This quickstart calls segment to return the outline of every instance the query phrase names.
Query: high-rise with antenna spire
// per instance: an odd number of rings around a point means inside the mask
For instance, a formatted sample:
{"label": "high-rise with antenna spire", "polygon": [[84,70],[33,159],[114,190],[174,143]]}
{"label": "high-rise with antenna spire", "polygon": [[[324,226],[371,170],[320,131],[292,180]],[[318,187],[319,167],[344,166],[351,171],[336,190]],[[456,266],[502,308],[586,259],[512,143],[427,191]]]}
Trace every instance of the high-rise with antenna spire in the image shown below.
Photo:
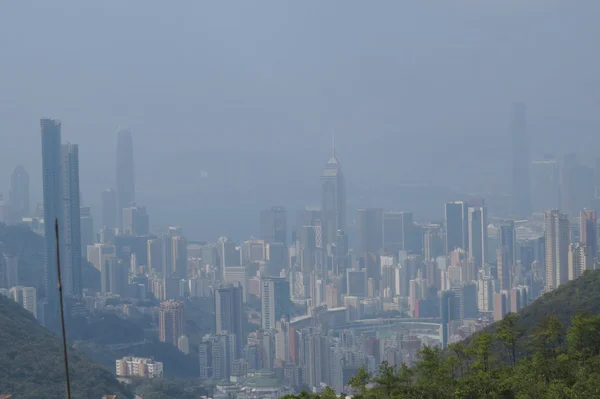
{"label": "high-rise with antenna spire", "polygon": [[321,177],[321,195],[322,217],[322,228],[323,246],[326,250],[326,246],[335,243],[338,230],[344,230],[346,226],[346,203],[345,180],[341,167],[336,155],[334,135],[332,135],[333,148],[331,157],[324,167]]}

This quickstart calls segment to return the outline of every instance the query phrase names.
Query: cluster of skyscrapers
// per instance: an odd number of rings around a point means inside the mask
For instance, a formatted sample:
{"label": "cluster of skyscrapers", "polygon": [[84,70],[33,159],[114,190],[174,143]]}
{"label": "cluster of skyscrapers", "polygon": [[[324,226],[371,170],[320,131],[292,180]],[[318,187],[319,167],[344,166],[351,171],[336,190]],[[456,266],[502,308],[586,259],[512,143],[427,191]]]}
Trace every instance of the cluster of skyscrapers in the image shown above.
{"label": "cluster of skyscrapers", "polygon": [[[327,384],[342,392],[349,376],[364,363],[375,372],[380,361],[412,363],[423,344],[446,346],[528,304],[531,300],[598,266],[599,240],[596,212],[600,210],[600,161],[594,169],[581,164],[574,155],[567,155],[561,163],[551,156],[529,162],[525,105],[515,106],[512,122],[512,210],[508,213],[494,212],[494,199],[469,196],[443,204],[443,217],[433,221],[406,211],[367,207],[348,212],[345,176],[335,150],[323,168],[320,180],[320,204],[297,211],[293,225],[284,206],[275,206],[261,210],[259,235],[237,243],[225,235],[212,242],[189,241],[177,226],[151,232],[147,208],[136,204],[132,136],[128,130],[118,131],[116,187],[102,192],[102,228],[95,232],[89,208],[80,203],[78,146],[61,141],[61,122],[50,119],[41,120],[44,198],[43,222],[31,227],[43,227],[45,238],[45,277],[44,320],[51,328],[57,316],[56,246],[54,220],[58,220],[64,293],[91,309],[128,298],[125,314],[150,311],[156,313],[159,338],[186,353],[197,353],[202,378],[240,383],[260,369],[269,369],[288,386],[315,388]],[[192,297],[214,301],[214,331],[192,348],[185,330],[185,302]],[[30,215],[27,172],[19,166],[13,174],[9,203],[12,220],[24,221]],[[0,289],[19,285],[6,262],[0,262]],[[96,269],[101,281],[94,287],[82,278],[84,258]],[[14,296],[30,304],[32,294],[15,289]],[[148,298],[160,301],[152,310],[143,309]],[[247,324],[255,324],[258,330],[249,334]]]}
{"label": "cluster of skyscrapers", "polygon": [[[79,169],[79,149],[77,144],[63,143],[61,137],[61,121],[53,119],[41,119],[43,202],[43,228],[45,240],[45,290],[44,319],[47,326],[56,326],[58,315],[57,249],[60,249],[60,259],[63,272],[63,292],[68,296],[78,298],[83,296],[82,271],[82,257],[86,252],[86,246],[93,243],[95,234],[89,208],[82,208],[80,202]],[[114,210],[117,216],[123,214],[122,209],[133,205],[135,188],[133,178],[133,152],[130,132],[123,130],[118,131],[117,200]]]}

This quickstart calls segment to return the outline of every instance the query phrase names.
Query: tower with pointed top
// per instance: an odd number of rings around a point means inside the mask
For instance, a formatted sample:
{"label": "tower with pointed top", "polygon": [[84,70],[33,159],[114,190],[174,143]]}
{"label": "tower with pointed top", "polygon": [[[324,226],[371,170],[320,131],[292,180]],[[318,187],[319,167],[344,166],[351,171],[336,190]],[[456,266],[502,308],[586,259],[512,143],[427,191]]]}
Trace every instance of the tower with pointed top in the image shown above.
{"label": "tower with pointed top", "polygon": [[345,230],[346,226],[346,203],[345,180],[340,163],[337,158],[334,143],[332,156],[325,165],[321,177],[321,195],[322,217],[322,229],[323,245],[324,249],[329,245],[335,242],[338,230]]}

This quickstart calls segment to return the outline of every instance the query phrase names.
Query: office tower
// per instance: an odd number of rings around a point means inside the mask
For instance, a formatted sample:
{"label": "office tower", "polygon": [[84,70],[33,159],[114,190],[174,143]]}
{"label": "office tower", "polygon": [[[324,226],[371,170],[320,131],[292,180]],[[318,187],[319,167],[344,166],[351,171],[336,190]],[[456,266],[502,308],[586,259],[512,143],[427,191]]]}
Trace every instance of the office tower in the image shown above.
{"label": "office tower", "polygon": [[320,225],[323,218],[323,213],[319,206],[308,206],[303,209],[296,212],[296,222],[295,226],[296,234],[298,234],[299,229],[303,226],[314,226],[318,224]]}
{"label": "office tower", "polygon": [[143,236],[149,234],[149,217],[145,206],[139,206],[132,204],[122,210],[122,225],[121,232],[126,235]]}
{"label": "office tower", "polygon": [[81,234],[80,194],[79,181],[79,169],[78,146],[74,144],[67,144],[62,146],[63,198],[64,226],[61,238],[61,244],[64,249],[61,255],[64,260],[64,275],[63,285],[67,295],[82,296],[81,265],[82,251]]}
{"label": "office tower", "polygon": [[378,283],[380,273],[379,254],[383,246],[383,236],[382,221],[383,209],[358,209],[356,218],[358,233],[358,251],[357,256],[361,259],[362,267],[367,270],[367,278],[371,278]]}
{"label": "office tower", "polygon": [[581,243],[574,243],[569,245],[568,262],[568,280],[574,280],[578,278],[582,275],[584,271],[593,269],[593,257],[591,256],[590,247],[586,246]]}
{"label": "office tower", "polygon": [[[101,228],[99,232],[98,231],[97,239],[98,239],[100,243],[106,243],[115,244],[117,240],[116,237],[115,230],[105,229],[107,228]],[[119,235],[120,239],[122,239],[126,236],[120,236]]]}
{"label": "office tower", "polygon": [[361,270],[355,269],[347,269],[346,281],[347,285],[346,290],[347,295],[358,297],[367,297],[367,274],[366,270],[362,269]]}
{"label": "office tower", "polygon": [[508,291],[504,290],[494,294],[494,307],[493,313],[495,322],[501,321],[504,317],[509,311],[509,296]]}
{"label": "office tower", "polygon": [[241,257],[239,251],[236,246],[235,242],[227,237],[223,236],[218,239],[217,245],[217,249],[218,255],[220,262],[221,271],[224,272],[225,268],[231,266],[241,266]]}
{"label": "office tower", "polygon": [[281,272],[288,268],[289,262],[289,254],[288,249],[283,243],[275,242],[274,243],[266,244],[265,248],[266,256],[266,260],[268,261],[270,273],[275,276],[279,276]]}
{"label": "office tower", "polygon": [[125,288],[128,282],[129,269],[127,264],[114,257],[107,256],[103,260],[101,267],[101,292],[119,295],[123,294]]}
{"label": "office tower", "polygon": [[87,249],[88,245],[93,245],[95,242],[95,234],[92,215],[91,212],[91,208],[83,205],[80,209],[80,217],[81,239],[81,257],[85,258],[87,254]]}
{"label": "office tower", "polygon": [[583,209],[580,214],[580,242],[585,246],[589,247],[588,254],[593,258],[591,259],[597,258],[598,254],[597,227],[597,219],[595,210]]}
{"label": "office tower", "polygon": [[436,259],[432,259],[432,260],[426,263],[426,276],[428,285],[434,287],[438,290],[441,288],[441,272],[438,268]]}
{"label": "office tower", "polygon": [[18,165],[14,170],[11,176],[11,185],[9,203],[13,218],[12,218],[15,223],[20,223],[24,217],[29,216],[30,205],[29,190],[29,174],[22,165]]}
{"label": "office tower", "polygon": [[409,253],[417,254],[421,254],[423,247],[423,228],[415,224],[412,212],[400,212],[402,220],[402,246],[401,250],[405,251]]}
{"label": "office tower", "polygon": [[478,301],[477,284],[474,282],[466,282],[461,285],[462,304],[463,310],[463,315],[465,319],[473,319],[477,318],[478,312]]}
{"label": "office tower", "polygon": [[519,243],[519,254],[518,259],[523,267],[526,274],[532,271],[532,264],[535,259],[534,250],[534,246],[535,240],[527,240]]}
{"label": "office tower", "polygon": [[340,290],[338,286],[334,284],[327,284],[325,288],[325,303],[328,308],[335,308],[340,307],[341,299],[341,294]]}
{"label": "office tower", "polygon": [[333,274],[337,276],[341,275],[344,276],[346,271],[349,267],[350,259],[348,251],[349,250],[348,241],[348,237],[343,230],[338,230],[335,245],[332,249],[332,268]]}
{"label": "office tower", "polygon": [[[267,243],[263,240],[247,240],[242,243],[240,251],[241,251],[241,265],[247,265],[248,263],[264,261],[267,259]],[[276,244],[282,244],[280,243],[273,243]]]}
{"label": "office tower", "polygon": [[400,250],[404,250],[403,245],[403,233],[404,229],[403,220],[403,214],[400,212],[384,212],[382,216],[382,246],[384,253],[397,256]]}
{"label": "office tower", "polygon": [[185,334],[184,303],[178,301],[170,300],[168,301],[161,302],[159,310],[159,319],[160,341],[163,342],[170,343],[176,347],[177,347],[179,337]]}
{"label": "office tower", "polygon": [[440,293],[440,305],[441,327],[440,333],[441,337],[442,348],[444,349],[448,347],[449,331],[449,323],[456,319],[456,309],[455,292],[447,290]]}
{"label": "office tower", "polygon": [[448,253],[456,248],[468,250],[468,207],[467,202],[459,201],[445,203],[445,218],[446,240],[446,244],[445,248]]}
{"label": "office tower", "polygon": [[382,226],[383,209],[358,209],[356,218],[358,233],[358,253],[361,257],[368,253],[378,254],[383,247]]}
{"label": "office tower", "polygon": [[524,104],[515,104],[513,110],[511,127],[512,133],[512,191],[513,213],[519,217],[527,217],[531,212],[529,172],[529,148],[526,125],[527,118],[526,113],[526,108]]}
{"label": "office tower", "polygon": [[228,376],[229,362],[229,356],[231,349],[226,334],[217,334],[203,337],[202,341],[199,345],[199,352],[200,378],[205,379],[212,378],[217,381],[230,377]]}
{"label": "office tower", "polygon": [[275,323],[283,317],[290,321],[291,318],[291,310],[292,306],[290,296],[290,283],[283,278],[275,277],[268,277],[260,280],[262,323],[262,328],[266,330],[275,328]]}
{"label": "office tower", "polygon": [[425,230],[424,235],[424,259],[428,262],[440,256],[444,255],[445,251],[444,250],[443,234],[440,227],[430,227]]}
{"label": "office tower", "polygon": [[290,362],[290,350],[291,346],[290,342],[293,338],[291,336],[294,330],[290,326],[289,320],[282,319],[276,322],[276,346],[275,350],[276,354],[276,358],[282,360],[286,362]]}
{"label": "office tower", "polygon": [[567,215],[561,213],[557,210],[549,210],[545,212],[545,250],[546,272],[546,291],[553,290],[568,280],[568,255],[570,239],[569,233],[569,220]]}
{"label": "office tower", "polygon": [[243,318],[244,316],[242,308],[243,298],[243,289],[239,286],[226,286],[215,290],[216,326],[217,333],[225,332],[235,335],[235,352],[238,357],[241,354],[245,337],[243,333]]}
{"label": "office tower", "polygon": [[499,226],[498,235],[497,262],[497,273],[500,286],[500,290],[507,290],[511,288],[512,278],[511,278],[513,269],[516,264],[516,234],[514,225],[514,221],[506,221]]}
{"label": "office tower", "polygon": [[184,278],[184,279],[188,277],[188,272],[187,268],[188,264],[187,239],[183,235],[177,234],[170,237],[172,246],[171,253],[171,275],[178,278]]}
{"label": "office tower", "polygon": [[33,315],[37,320],[37,292],[36,288],[32,287],[17,286],[13,286],[10,290],[10,295],[14,301],[18,303],[26,310],[33,314]]}
{"label": "office tower", "polygon": [[324,248],[335,242],[337,231],[346,229],[346,203],[345,180],[340,164],[336,156],[335,147],[332,156],[324,167],[321,177],[321,204]]}
{"label": "office tower", "polygon": [[488,239],[487,228],[487,210],[482,199],[479,201],[474,201],[469,203],[468,210],[468,247],[469,261],[474,261],[474,267],[477,269],[481,268],[486,262],[486,256]]}
{"label": "office tower", "polygon": [[539,160],[531,162],[531,199],[533,212],[541,213],[548,209],[558,209],[560,204],[559,197],[559,173],[556,159],[552,156],[546,156],[543,160]]}
{"label": "office tower", "polygon": [[530,302],[530,298],[529,287],[524,285],[522,285],[515,287],[515,288],[520,298],[520,304],[521,308],[522,308],[526,307],[529,303]]}
{"label": "office tower", "polygon": [[122,232],[123,226],[124,209],[130,207],[132,203],[135,203],[135,189],[134,168],[133,147],[132,136],[130,130],[120,129],[117,132],[117,155],[116,178],[117,210],[118,226]]}
{"label": "office tower", "polygon": [[102,266],[107,258],[116,257],[116,247],[113,245],[108,243],[104,244],[102,243],[96,243],[87,247],[87,261],[91,263],[98,271],[102,271]]}
{"label": "office tower", "polygon": [[306,225],[299,227],[297,237],[298,263],[302,272],[305,273],[309,273],[315,270],[322,271],[321,267],[323,262],[322,257],[323,253],[322,248],[321,226],[313,226]]}
{"label": "office tower", "polygon": [[117,227],[117,194],[115,190],[111,188],[103,191],[102,196],[102,224],[106,229],[113,230]]}
{"label": "office tower", "polygon": [[479,312],[493,312],[494,300],[495,286],[494,281],[491,276],[487,276],[481,275],[477,282],[477,293],[478,297],[477,301],[477,305]]}
{"label": "office tower", "polygon": [[382,242],[381,246],[386,254],[397,256],[399,251],[403,250],[410,252],[419,252],[421,249],[418,229],[414,224],[412,212],[384,212],[382,216]]}
{"label": "office tower", "polygon": [[258,342],[261,352],[262,356],[262,368],[267,369],[273,369],[276,356],[276,332],[273,328],[269,330],[262,330],[257,334]]}
{"label": "office tower", "polygon": [[330,371],[331,349],[328,336],[322,336],[319,332],[308,330],[302,330],[301,334],[300,349],[300,362],[303,372],[303,382],[310,387],[317,387],[322,383],[328,383],[330,378]]}
{"label": "office tower", "polygon": [[521,291],[519,289],[515,288],[507,291],[508,295],[508,299],[507,303],[508,307],[507,311],[512,313],[516,313],[519,312],[524,305],[522,303]]}
{"label": "office tower", "polygon": [[417,304],[419,300],[425,298],[426,294],[426,281],[419,278],[415,279],[411,279],[409,282],[409,288],[408,305],[413,317],[417,317],[418,311]]}
{"label": "office tower", "polygon": [[281,206],[274,206],[267,210],[260,211],[260,239],[268,243],[273,243],[278,242],[287,245],[286,209]]}
{"label": "office tower", "polygon": [[63,194],[61,164],[61,122],[53,119],[41,119],[42,159],[43,196],[44,218],[44,232],[45,248],[44,252],[45,266],[45,287],[47,308],[44,313],[46,327],[53,329],[57,327],[59,314],[58,301],[57,280],[56,243],[54,222],[57,218],[59,222],[59,228],[63,227],[63,204],[62,200]]}

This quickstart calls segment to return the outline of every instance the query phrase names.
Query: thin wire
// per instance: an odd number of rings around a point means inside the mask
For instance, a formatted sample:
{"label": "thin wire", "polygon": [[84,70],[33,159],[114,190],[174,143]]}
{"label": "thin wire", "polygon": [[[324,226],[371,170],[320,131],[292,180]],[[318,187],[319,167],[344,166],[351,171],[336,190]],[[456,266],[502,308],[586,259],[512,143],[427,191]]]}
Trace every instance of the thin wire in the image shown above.
{"label": "thin wire", "polygon": [[67,399],[71,399],[71,392],[69,371],[67,349],[66,332],[64,316],[63,294],[61,272],[60,254],[59,243],[59,237],[58,218],[55,218],[55,225],[56,247],[57,266],[58,278],[58,286],[60,302],[60,307],[61,321],[63,344],[63,350],[65,369],[66,381]]}

